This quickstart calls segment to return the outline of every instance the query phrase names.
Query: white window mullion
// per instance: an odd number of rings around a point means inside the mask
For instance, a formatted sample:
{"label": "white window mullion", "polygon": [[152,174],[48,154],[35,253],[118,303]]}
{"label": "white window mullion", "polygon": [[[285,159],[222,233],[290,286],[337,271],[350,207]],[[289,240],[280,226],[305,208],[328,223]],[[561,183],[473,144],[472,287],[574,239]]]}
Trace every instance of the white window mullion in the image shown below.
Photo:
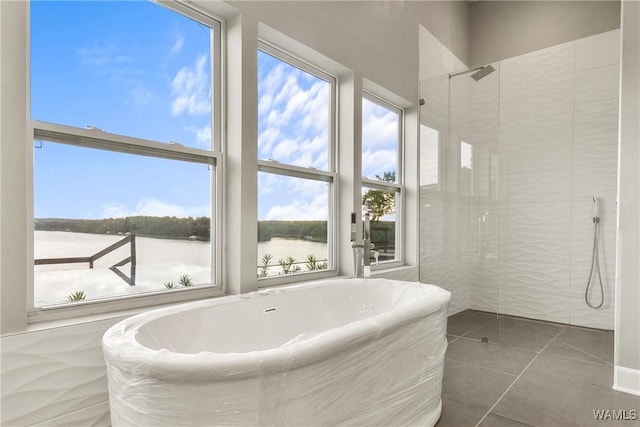
{"label": "white window mullion", "polygon": [[378,180],[374,180],[366,178],[362,178],[362,184],[364,187],[378,189],[382,190],[397,191],[402,191],[402,185],[397,183],[392,183],[384,181]]}
{"label": "white window mullion", "polygon": [[313,169],[313,170],[292,165],[280,164],[278,162],[258,160],[258,170],[261,172],[265,172],[288,176],[315,180],[329,182],[334,182],[336,173],[332,172],[324,171]]}
{"label": "white window mullion", "polygon": [[35,140],[44,140],[66,144],[133,154],[151,156],[202,163],[214,164],[219,153],[212,151],[186,147],[179,144],[169,144],[121,135],[111,134],[98,129],[83,129],[55,124],[33,121],[32,126],[34,130],[33,136]]}

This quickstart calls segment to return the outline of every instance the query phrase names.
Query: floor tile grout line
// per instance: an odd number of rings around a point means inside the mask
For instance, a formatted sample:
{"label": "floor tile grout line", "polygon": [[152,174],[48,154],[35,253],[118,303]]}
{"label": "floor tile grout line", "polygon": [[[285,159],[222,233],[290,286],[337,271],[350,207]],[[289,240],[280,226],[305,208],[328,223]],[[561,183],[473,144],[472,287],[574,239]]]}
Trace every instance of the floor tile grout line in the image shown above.
{"label": "floor tile grout line", "polygon": [[[593,354],[583,350],[564,341],[560,341],[561,343],[566,345],[566,346],[570,347],[575,350],[578,351],[603,362],[604,363],[609,365],[613,365],[613,363],[607,361]],[[580,359],[575,359],[570,357],[566,357],[566,358],[576,360],[582,360]],[[587,361],[584,362],[596,363],[595,362],[591,362],[587,360]]]}
{"label": "floor tile grout line", "polygon": [[490,368],[483,366],[476,365],[472,363],[449,358],[446,358],[446,360],[449,360],[454,362],[459,363],[476,368],[484,369],[492,372],[504,375],[507,375],[511,377],[517,377],[517,375],[515,374],[502,371],[496,369]]}
{"label": "floor tile grout line", "polygon": [[562,327],[556,334],[533,358],[525,367],[506,390],[502,394],[497,400],[489,409],[481,419],[476,423],[475,427],[479,427],[479,426],[484,420],[493,410],[504,397],[521,377],[526,371],[547,347],[553,342],[554,342],[561,332]]}
{"label": "floor tile grout line", "polygon": [[[517,346],[504,344],[499,342],[494,342],[490,341],[485,344],[487,344],[505,348],[525,352],[533,353],[537,354],[539,350],[529,348],[519,347]],[[465,336],[461,336],[454,340],[450,342],[457,341],[455,340],[459,339],[476,342],[483,343],[481,339],[474,338]]]}
{"label": "floor tile grout line", "polygon": [[488,320],[484,322],[478,326],[461,335],[458,335],[459,338],[465,337],[469,334],[483,327],[487,324],[493,320],[492,318],[492,320]]}
{"label": "floor tile grout line", "polygon": [[[537,427],[535,426],[530,424],[504,415],[502,414],[493,414],[498,416],[509,420],[514,421],[525,426],[530,427]],[[487,415],[489,415],[488,413]]]}
{"label": "floor tile grout line", "polygon": [[[525,322],[533,324],[544,325],[557,327],[561,329],[567,327],[574,327],[568,324],[563,324],[555,322],[550,322],[542,320],[524,318],[507,315],[500,315],[496,317],[500,317],[506,319],[510,319],[518,321]],[[453,335],[459,337],[467,337],[469,334],[478,330],[490,323],[493,319],[485,321],[484,322],[465,333],[461,335]],[[536,336],[544,337],[544,335],[533,333],[531,334]],[[497,325],[499,328],[499,320]]]}

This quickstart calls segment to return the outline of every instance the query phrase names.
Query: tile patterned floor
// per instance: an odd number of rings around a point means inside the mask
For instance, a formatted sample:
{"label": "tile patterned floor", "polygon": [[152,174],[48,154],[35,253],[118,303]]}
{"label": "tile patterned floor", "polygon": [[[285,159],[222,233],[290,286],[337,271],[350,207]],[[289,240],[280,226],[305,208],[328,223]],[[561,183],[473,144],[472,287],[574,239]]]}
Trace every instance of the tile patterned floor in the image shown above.
{"label": "tile patterned floor", "polygon": [[[595,420],[593,410],[626,410],[628,418],[632,418],[631,410],[636,410],[640,418],[640,397],[615,391],[611,388],[613,379],[613,332],[582,328],[565,325],[506,316],[497,317],[493,314],[471,310],[467,310],[448,318],[448,348],[445,361],[443,388],[443,413],[436,427],[582,427],[611,425],[620,426],[640,426],[640,420],[612,421]],[[488,343],[481,342],[483,337],[488,338]]]}

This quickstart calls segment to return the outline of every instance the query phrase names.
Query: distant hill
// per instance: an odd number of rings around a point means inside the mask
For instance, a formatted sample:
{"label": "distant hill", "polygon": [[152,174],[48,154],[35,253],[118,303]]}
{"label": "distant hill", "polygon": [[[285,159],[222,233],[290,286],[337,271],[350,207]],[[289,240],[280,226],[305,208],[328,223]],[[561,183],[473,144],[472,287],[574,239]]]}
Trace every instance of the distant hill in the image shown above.
{"label": "distant hill", "polygon": [[[191,218],[140,216],[132,216],[122,218],[88,219],[36,218],[35,223],[35,230],[42,231],[62,231],[95,234],[122,234],[130,233],[142,236],[159,238],[210,241],[210,219],[206,217]],[[268,241],[274,238],[306,239],[310,241],[327,243],[327,221],[258,221],[258,241]],[[395,223],[384,221],[372,222],[373,241],[386,242],[392,246],[395,238]]]}
{"label": "distant hill", "polygon": [[96,234],[123,234],[130,233],[142,236],[172,239],[189,239],[206,241],[210,240],[210,219],[206,217],[191,218],[193,217],[181,218],[173,217],[133,216],[132,217],[99,219],[75,219],[39,218],[35,220],[35,230],[42,231],[63,231]]}
{"label": "distant hill", "polygon": [[278,238],[304,239],[317,242],[327,242],[327,221],[258,221],[258,241],[268,241],[275,237]]}

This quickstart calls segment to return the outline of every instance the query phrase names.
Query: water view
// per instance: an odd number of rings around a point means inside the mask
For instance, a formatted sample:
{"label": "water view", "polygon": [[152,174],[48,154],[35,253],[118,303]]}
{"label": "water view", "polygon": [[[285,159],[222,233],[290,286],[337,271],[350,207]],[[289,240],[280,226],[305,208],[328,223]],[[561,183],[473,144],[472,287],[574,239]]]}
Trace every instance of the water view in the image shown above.
{"label": "water view", "polygon": [[[94,268],[90,269],[88,262],[36,265],[34,269],[34,300],[37,307],[67,302],[70,295],[81,290],[86,296],[86,300],[90,300],[165,290],[171,281],[176,289],[181,287],[180,280],[181,276],[187,275],[193,286],[211,283],[211,242],[191,240],[162,239],[136,236],[135,240],[136,250],[135,286],[131,286],[127,281],[131,274],[129,263],[116,267],[121,274],[116,273],[111,267],[130,256],[131,252],[129,243],[94,261]],[[34,260],[49,259],[89,257],[123,239],[126,235],[93,234],[57,231],[34,231]],[[327,260],[327,244],[308,240],[273,238],[268,241],[259,242],[257,266],[264,254],[270,254],[272,258],[267,275],[277,275],[283,272],[277,261],[290,257],[301,263],[301,271],[307,271],[304,265],[307,255],[313,255],[319,260]]]}
{"label": "water view", "polygon": [[[309,270],[307,266],[307,256],[311,255],[321,264],[327,261],[327,244],[322,242],[317,242],[301,239],[272,238],[271,240],[258,242],[258,267],[263,266],[263,255],[271,255],[269,266],[263,275],[270,276],[281,274],[283,273],[283,269],[279,263],[280,260],[286,260],[290,257],[294,258],[293,268],[298,265],[302,272]],[[258,275],[260,276],[262,271],[259,267]]]}
{"label": "water view", "polygon": [[[136,266],[135,271],[135,287],[128,284],[132,274],[130,262],[117,267],[117,273],[112,267],[132,255],[129,243],[94,261],[94,268],[89,268],[89,262],[36,265],[34,269],[34,300],[36,307],[66,302],[71,294],[82,291],[89,300],[156,291],[166,289],[172,281],[175,288],[179,287],[181,277],[187,286],[211,283],[211,248],[209,242],[150,238],[136,236],[135,241]],[[34,231],[34,260],[85,257],[90,257],[127,236],[120,235],[75,233],[59,231]]]}

